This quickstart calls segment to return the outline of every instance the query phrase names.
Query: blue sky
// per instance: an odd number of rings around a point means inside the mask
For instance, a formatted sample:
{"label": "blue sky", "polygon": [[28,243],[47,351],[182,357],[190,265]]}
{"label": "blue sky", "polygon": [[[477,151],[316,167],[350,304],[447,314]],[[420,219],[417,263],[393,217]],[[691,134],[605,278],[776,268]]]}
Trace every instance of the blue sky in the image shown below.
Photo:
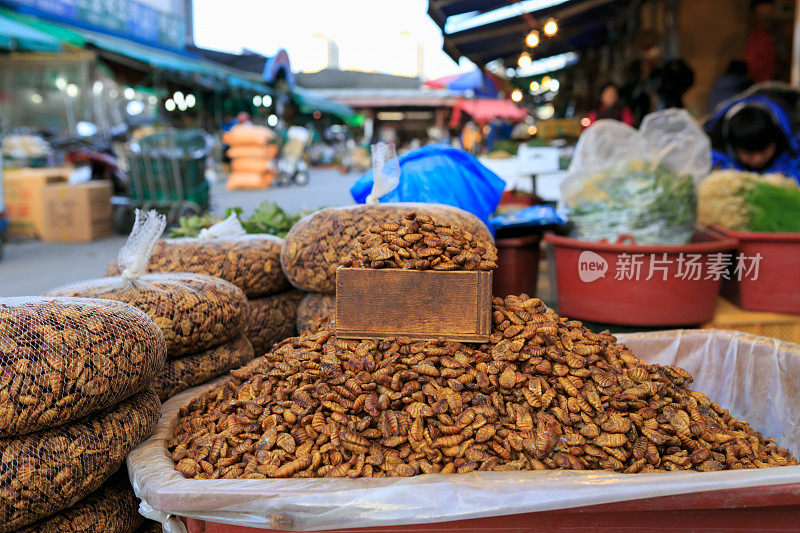
{"label": "blue sky", "polygon": [[417,68],[417,43],[421,43],[423,51],[423,75],[427,80],[474,68],[469,61],[462,59],[461,65],[455,63],[442,50],[442,39],[438,26],[428,17],[426,0],[227,0],[195,0],[195,42],[200,46],[235,52],[248,48],[269,56],[282,47],[287,49],[294,70],[315,71],[324,66],[326,45],[325,39],[331,39],[339,46],[340,68],[408,75],[415,75]]}

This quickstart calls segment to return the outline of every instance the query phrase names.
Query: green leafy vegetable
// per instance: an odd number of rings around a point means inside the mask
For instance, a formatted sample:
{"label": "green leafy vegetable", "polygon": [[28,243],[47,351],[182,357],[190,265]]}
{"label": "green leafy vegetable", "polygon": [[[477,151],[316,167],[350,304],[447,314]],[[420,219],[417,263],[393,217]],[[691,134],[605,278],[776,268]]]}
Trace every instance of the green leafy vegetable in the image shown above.
{"label": "green leafy vegetable", "polygon": [[744,194],[746,203],[750,213],[750,230],[760,232],[795,232],[800,233],[800,187],[792,185],[788,186],[776,185],[764,182],[753,181],[751,186],[746,189]]}
{"label": "green leafy vegetable", "polygon": [[239,215],[243,226],[248,233],[269,233],[283,238],[289,230],[294,224],[308,213],[305,211],[294,214],[288,214],[275,203],[266,201],[257,208],[249,219],[241,219],[241,209],[235,211]]}
{"label": "green leafy vegetable", "polygon": [[217,217],[209,213],[205,215],[201,216],[182,217],[180,218],[178,227],[172,228],[170,231],[169,236],[174,238],[183,237],[195,237],[199,234],[201,230],[209,227],[220,221]]}
{"label": "green leafy vegetable", "polygon": [[[232,214],[236,214],[247,234],[269,234],[284,237],[295,223],[314,210],[306,210],[293,214],[288,214],[274,202],[265,201],[259,205],[249,218],[243,217],[243,210],[240,206],[226,209],[224,219]],[[202,216],[182,217],[179,222],[179,226],[170,230],[170,237],[197,237],[201,230],[209,227],[223,219],[210,214]]]}
{"label": "green leafy vegetable", "polygon": [[693,179],[688,175],[678,175],[670,168],[662,164],[653,165],[650,161],[635,160],[614,167],[603,169],[577,183],[574,189],[565,194],[570,219],[575,225],[576,238],[593,241],[604,239],[613,242],[622,234],[629,234],[640,244],[686,244],[694,233],[697,204]]}

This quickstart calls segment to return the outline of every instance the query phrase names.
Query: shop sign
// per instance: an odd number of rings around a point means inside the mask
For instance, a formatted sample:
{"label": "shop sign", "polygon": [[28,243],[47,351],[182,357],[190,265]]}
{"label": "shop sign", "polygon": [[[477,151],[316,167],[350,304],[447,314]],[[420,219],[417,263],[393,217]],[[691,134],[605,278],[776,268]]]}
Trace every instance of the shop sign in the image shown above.
{"label": "shop sign", "polygon": [[158,10],[148,5],[132,0],[6,0],[7,3],[21,7],[23,12],[30,13],[55,22],[70,24],[87,29],[100,31],[150,44],[155,44],[177,49],[185,48],[184,31],[185,19],[177,14]]}

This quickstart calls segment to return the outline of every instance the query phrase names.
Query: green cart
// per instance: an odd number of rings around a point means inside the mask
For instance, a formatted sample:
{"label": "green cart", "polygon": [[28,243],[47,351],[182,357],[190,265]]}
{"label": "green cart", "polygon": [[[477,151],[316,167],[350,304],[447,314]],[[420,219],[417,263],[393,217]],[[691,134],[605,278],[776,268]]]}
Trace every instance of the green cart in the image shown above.
{"label": "green cart", "polygon": [[205,178],[206,161],[211,145],[210,136],[201,130],[172,130],[157,133],[129,143],[126,153],[129,171],[130,214],[136,209],[155,209],[167,215],[168,223],[175,224],[182,217],[202,214],[209,209],[210,200],[209,185]]}

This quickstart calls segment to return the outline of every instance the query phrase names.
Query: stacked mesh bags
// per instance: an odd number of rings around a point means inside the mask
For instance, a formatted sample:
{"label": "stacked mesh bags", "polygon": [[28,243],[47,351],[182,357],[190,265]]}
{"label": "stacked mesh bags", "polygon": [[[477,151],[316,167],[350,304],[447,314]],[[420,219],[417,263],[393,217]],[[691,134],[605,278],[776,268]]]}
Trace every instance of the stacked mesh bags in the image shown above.
{"label": "stacked mesh bags", "polygon": [[[186,272],[209,275],[221,278],[239,287],[247,295],[250,314],[245,334],[253,346],[255,355],[260,356],[270,350],[273,344],[295,334],[295,317],[302,294],[292,289],[281,268],[280,259],[283,240],[273,235],[261,234],[246,234],[236,215],[232,214],[227,219],[201,232],[198,238],[161,239],[157,242],[146,268],[150,272]],[[107,275],[119,275],[121,270],[115,261],[107,269]]]}
{"label": "stacked mesh bags", "polygon": [[[54,525],[59,517],[71,516],[95,501],[86,499],[90,494],[104,501],[117,501],[121,514],[134,515],[137,506],[132,493],[118,497],[105,496],[111,485],[100,487],[119,470],[127,453],[151,434],[160,416],[160,401],[150,385],[165,364],[166,346],[162,332],[145,313],[123,302],[77,298],[34,297],[0,299],[0,500],[0,533],[22,528],[26,531],[83,531],[83,518],[76,518],[74,528],[71,522]],[[120,514],[118,529],[110,525],[102,531],[126,533],[138,527],[135,520],[124,521]]]}
{"label": "stacked mesh bags", "polygon": [[241,289],[221,278],[190,272],[144,273],[159,237],[165,228],[165,218],[152,211],[148,213],[137,212],[137,219],[130,237],[120,252],[117,262],[121,275],[71,284],[53,290],[47,295],[92,298],[125,302],[143,311],[160,328],[166,343],[167,361],[161,373],[155,378],[154,389],[162,401],[183,390],[201,384],[242,365],[253,357],[253,349],[244,335],[249,316],[247,301]]}

